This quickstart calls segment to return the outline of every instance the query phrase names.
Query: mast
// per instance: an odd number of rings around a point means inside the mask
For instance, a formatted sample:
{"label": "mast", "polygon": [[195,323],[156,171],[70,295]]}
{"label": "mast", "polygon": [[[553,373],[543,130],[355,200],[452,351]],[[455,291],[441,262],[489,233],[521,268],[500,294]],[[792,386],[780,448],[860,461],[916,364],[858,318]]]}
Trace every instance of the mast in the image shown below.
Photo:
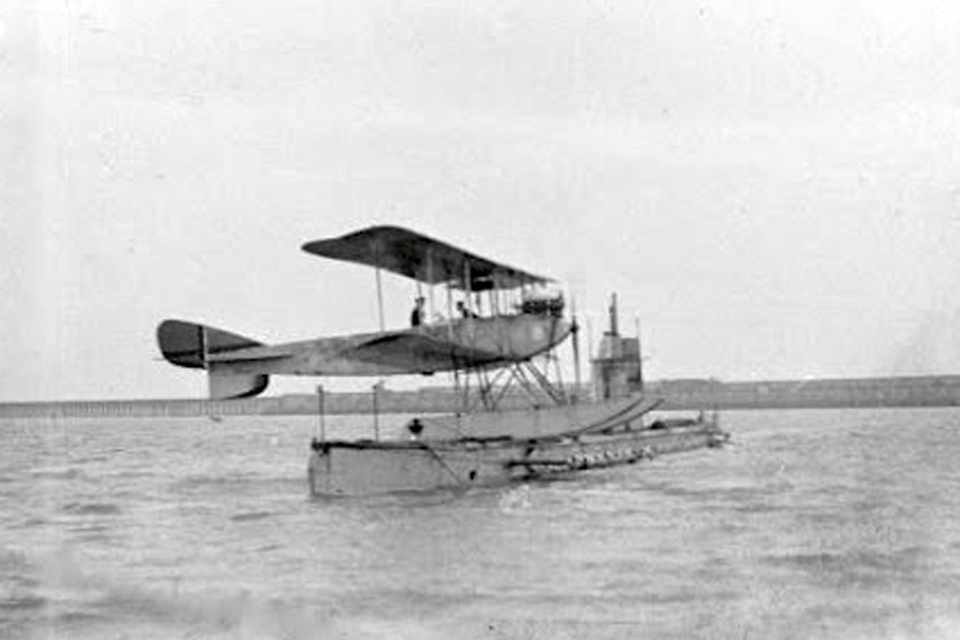
{"label": "mast", "polygon": [[[467,316],[472,315],[471,286],[471,277],[470,264],[469,260],[464,260],[464,287],[465,307],[467,310]],[[465,369],[463,398],[462,401],[462,410],[465,414],[469,407],[469,369]],[[466,331],[461,330],[460,334],[461,338],[466,336]]]}
{"label": "mast", "polygon": [[321,442],[326,441],[325,420],[325,394],[323,385],[318,385],[316,389],[318,400],[319,431],[319,437]]}
{"label": "mast", "polygon": [[574,359],[574,391],[572,398],[574,404],[578,402],[581,388],[580,352],[579,345],[579,328],[578,319],[576,313],[576,298],[571,295],[571,316],[572,322],[571,326],[573,355]]}
{"label": "mast", "polygon": [[[385,327],[383,303],[379,243],[376,248],[376,269],[375,267],[377,291],[378,310],[380,331],[384,333]],[[379,390],[383,382],[382,377],[377,383],[373,385],[373,400],[374,420],[373,424],[374,434],[374,439],[379,441]],[[417,304],[420,304],[418,299]]]}
{"label": "mast", "polygon": [[448,336],[452,342],[453,339],[453,323],[452,290],[450,282],[447,282],[446,289],[446,296]]}
{"label": "mast", "polygon": [[375,243],[374,252],[376,257],[375,272],[377,295],[379,322],[379,327],[381,332],[385,331],[383,304],[380,257],[379,245]]}
{"label": "mast", "polygon": [[432,248],[427,248],[427,278],[428,282],[429,310],[431,321],[435,318],[434,291],[433,266],[433,255]]}
{"label": "mast", "polygon": [[473,312],[473,303],[471,299],[471,295],[472,291],[471,286],[471,273],[469,260],[464,260],[464,277],[465,305],[468,311]]}
{"label": "mast", "polygon": [[639,316],[635,316],[637,343],[638,358],[637,371],[637,382],[639,386],[639,390],[643,391],[644,382],[643,369],[643,359],[644,359],[642,346],[641,327]]}
{"label": "mast", "polygon": [[611,296],[611,303],[609,309],[609,318],[610,326],[609,335],[614,336],[619,336],[618,330],[617,295],[615,291]]}

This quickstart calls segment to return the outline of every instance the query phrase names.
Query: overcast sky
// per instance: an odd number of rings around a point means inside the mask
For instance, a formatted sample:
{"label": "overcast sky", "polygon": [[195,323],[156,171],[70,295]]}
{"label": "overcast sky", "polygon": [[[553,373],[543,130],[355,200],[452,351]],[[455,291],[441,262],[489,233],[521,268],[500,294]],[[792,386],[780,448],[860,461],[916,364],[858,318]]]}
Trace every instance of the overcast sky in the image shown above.
{"label": "overcast sky", "polygon": [[[203,375],[157,362],[154,328],[166,316],[199,320],[269,342],[376,329],[374,274],[364,267],[322,260],[299,251],[300,244],[376,223],[400,224],[569,283],[598,338],[608,292],[620,292],[624,326],[640,316],[651,377],[791,378],[960,372],[960,7],[956,2],[746,2],[742,0],[687,2],[415,2],[10,0],[0,6],[0,400],[194,396],[205,394]],[[385,276],[388,326],[406,323],[413,284]],[[273,392],[309,389],[317,380],[293,378],[270,387]],[[349,388],[352,382],[330,380],[327,388]]]}

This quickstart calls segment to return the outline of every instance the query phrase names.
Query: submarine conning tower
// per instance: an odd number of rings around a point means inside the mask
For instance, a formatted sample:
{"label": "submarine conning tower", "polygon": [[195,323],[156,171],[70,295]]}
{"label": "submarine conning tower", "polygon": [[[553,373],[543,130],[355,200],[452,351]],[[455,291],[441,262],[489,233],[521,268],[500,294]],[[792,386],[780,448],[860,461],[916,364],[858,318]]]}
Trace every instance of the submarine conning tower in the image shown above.
{"label": "submarine conning tower", "polygon": [[595,396],[597,400],[624,397],[643,389],[642,361],[639,336],[632,338],[621,337],[618,330],[617,295],[613,292],[609,309],[609,330],[605,331],[600,342],[598,356],[591,360],[592,377],[595,387]]}

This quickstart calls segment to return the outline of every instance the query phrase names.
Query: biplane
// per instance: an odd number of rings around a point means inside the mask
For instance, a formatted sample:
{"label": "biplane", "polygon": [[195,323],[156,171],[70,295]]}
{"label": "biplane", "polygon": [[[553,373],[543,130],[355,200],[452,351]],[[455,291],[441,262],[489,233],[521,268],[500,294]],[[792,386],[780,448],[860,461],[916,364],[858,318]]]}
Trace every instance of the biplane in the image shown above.
{"label": "biplane", "polygon": [[[533,295],[536,288],[552,283],[548,278],[481,257],[413,231],[393,226],[374,226],[339,237],[308,242],[301,249],[313,255],[375,267],[381,331],[269,345],[230,332],[182,320],[168,319],[159,324],[157,338],[163,358],[176,365],[207,370],[210,395],[214,400],[255,396],[266,389],[270,375],[327,376],[384,376],[408,374],[430,374],[447,371],[490,371],[517,363],[529,363],[533,357],[550,350],[569,336],[576,326],[562,317],[564,304],[562,295],[551,297]],[[419,326],[388,330],[383,327],[381,269],[407,277],[428,288],[430,303]],[[434,293],[437,284],[446,289],[447,313],[439,322]],[[459,296],[460,313],[454,310],[453,296]]]}
{"label": "biplane", "polygon": [[[417,417],[408,424],[409,439],[312,440],[307,473],[312,495],[359,495],[410,490],[459,489],[637,462],[657,455],[715,445],[726,439],[714,420],[660,420],[646,427],[643,418],[662,404],[660,399],[629,393],[595,402],[580,402],[579,349],[575,314],[566,320],[564,295],[548,292],[552,279],[479,256],[436,239],[396,226],[374,226],[341,236],[304,243],[302,250],[314,255],[375,268],[380,331],[270,345],[223,330],[181,320],[165,319],[156,331],[163,358],[176,365],[207,370],[211,398],[226,399],[257,395],[267,387],[270,375],[337,376],[383,376],[452,372],[458,396],[463,378],[462,410],[446,415]],[[415,281],[418,305],[409,327],[388,330],[384,327],[381,276],[383,269]],[[555,347],[572,336],[575,379],[572,393],[562,384]],[[510,388],[521,388],[533,402],[525,409],[501,409],[500,402]],[[446,314],[438,313],[435,289],[440,286],[446,294]],[[614,319],[604,338],[618,339]],[[469,379],[476,379],[472,397],[480,402],[470,405]],[[640,364],[638,353],[635,364],[616,358],[611,366]],[[555,366],[555,380],[547,376],[551,360]]]}

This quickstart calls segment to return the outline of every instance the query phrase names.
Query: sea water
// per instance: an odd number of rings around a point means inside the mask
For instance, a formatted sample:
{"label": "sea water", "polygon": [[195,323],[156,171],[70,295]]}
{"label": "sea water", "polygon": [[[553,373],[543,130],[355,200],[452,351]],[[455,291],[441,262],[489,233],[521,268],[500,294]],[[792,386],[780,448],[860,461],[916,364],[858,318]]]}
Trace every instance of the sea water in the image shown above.
{"label": "sea water", "polygon": [[[571,479],[451,493],[326,500],[308,498],[306,479],[308,442],[319,426],[309,417],[14,420],[0,421],[0,637],[19,638],[960,638],[960,411],[930,410],[843,410],[724,413],[721,424],[734,435],[729,447],[663,457],[641,464],[585,472]],[[369,416],[327,418],[327,436],[368,437],[373,429]],[[384,433],[399,435],[400,416],[381,421]]]}

